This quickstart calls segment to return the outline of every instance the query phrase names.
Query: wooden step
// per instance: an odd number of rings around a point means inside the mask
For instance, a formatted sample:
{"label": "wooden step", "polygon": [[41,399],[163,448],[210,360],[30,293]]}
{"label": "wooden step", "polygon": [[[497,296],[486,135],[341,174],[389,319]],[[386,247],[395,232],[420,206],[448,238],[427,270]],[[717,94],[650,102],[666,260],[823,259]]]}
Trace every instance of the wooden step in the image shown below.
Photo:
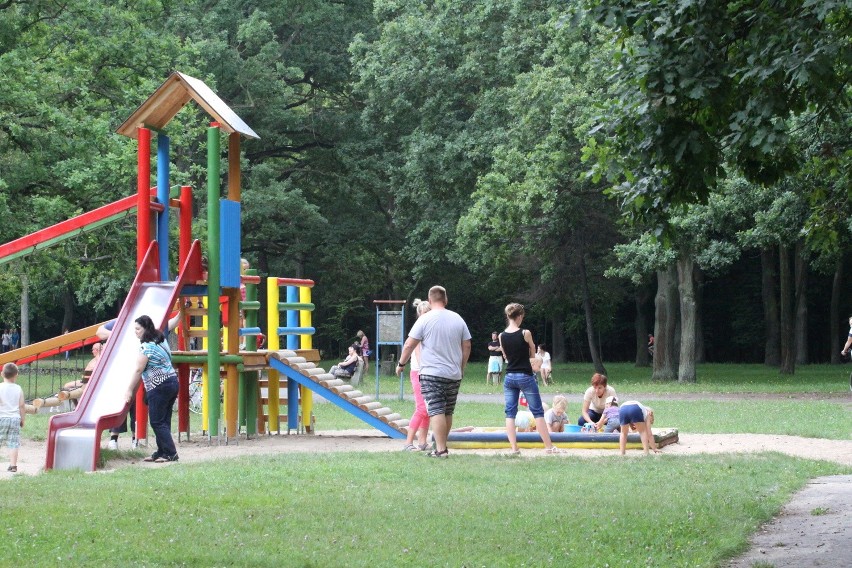
{"label": "wooden step", "polygon": [[401,420],[396,420],[388,423],[393,426],[394,426],[399,429],[405,429],[408,425],[410,420],[406,419],[399,419]]}
{"label": "wooden step", "polygon": [[[331,387],[331,390],[338,394],[348,393],[352,392],[356,392],[353,386],[346,384],[337,386]],[[356,391],[359,392],[361,391]]]}
{"label": "wooden step", "polygon": [[370,411],[384,407],[382,403],[378,401],[372,401],[374,402],[369,402],[365,404],[360,404],[358,405],[360,409],[370,412]]}
{"label": "wooden step", "polygon": [[346,384],[344,380],[338,379],[334,379],[330,380],[325,380],[319,381],[322,386],[329,388]]}
{"label": "wooden step", "polygon": [[373,401],[372,397],[368,396],[362,396],[360,397],[348,400],[353,403],[360,406],[360,405],[368,403]]}
{"label": "wooden step", "polygon": [[358,390],[352,390],[341,393],[341,395],[348,399],[353,400],[358,398],[364,396],[364,393]]}
{"label": "wooden step", "polygon": [[[269,388],[269,380],[264,378],[258,380],[258,386],[261,388]],[[283,389],[287,387],[288,381],[286,377],[282,376],[279,379],[279,388]]]}
{"label": "wooden step", "polygon": [[397,420],[399,420],[403,417],[398,413],[392,413],[382,416],[379,417],[382,421],[389,424],[392,423]]}
{"label": "wooden step", "polygon": [[377,409],[369,411],[371,415],[375,416],[376,417],[386,416],[392,414],[393,412],[390,408],[384,407],[382,407]]}

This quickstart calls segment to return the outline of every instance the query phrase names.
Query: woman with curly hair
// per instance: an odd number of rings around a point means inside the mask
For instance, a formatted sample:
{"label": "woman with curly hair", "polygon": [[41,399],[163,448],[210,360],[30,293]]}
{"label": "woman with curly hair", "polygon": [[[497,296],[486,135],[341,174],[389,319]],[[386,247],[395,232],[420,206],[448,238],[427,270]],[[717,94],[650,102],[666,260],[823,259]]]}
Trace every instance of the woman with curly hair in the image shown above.
{"label": "woman with curly hair", "polygon": [[178,456],[170,428],[174,404],[178,393],[178,376],[172,365],[170,348],[163,333],[157,329],[149,316],[143,315],[135,320],[135,332],[140,341],[140,350],[135,371],[125,399],[129,403],[133,400],[140,381],[144,384],[147,400],[150,424],[155,435],[157,446],[157,450],[144,461],[160,463],[178,461]]}

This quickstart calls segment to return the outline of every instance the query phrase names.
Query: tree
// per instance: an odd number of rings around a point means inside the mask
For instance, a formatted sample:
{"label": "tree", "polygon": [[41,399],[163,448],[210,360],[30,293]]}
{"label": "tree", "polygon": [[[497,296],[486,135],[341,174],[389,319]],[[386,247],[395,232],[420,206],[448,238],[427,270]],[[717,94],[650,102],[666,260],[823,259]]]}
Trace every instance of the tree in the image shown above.
{"label": "tree", "polygon": [[799,167],[802,158],[792,148],[789,132],[790,117],[811,108],[824,115],[841,113],[850,106],[847,88],[852,58],[849,33],[852,10],[845,0],[812,1],[808,0],[703,2],[698,0],[663,0],[648,2],[587,0],[582,3],[594,20],[610,28],[619,44],[616,96],[609,100],[589,143],[587,155],[594,158],[593,177],[607,177],[612,183],[610,191],[632,215],[664,224],[672,211],[685,204],[704,201],[724,176],[726,159],[752,181],[771,183]]}
{"label": "tree", "polygon": [[[2,169],[0,180],[10,212],[6,219],[16,219],[17,223],[4,223],[4,242],[50,225],[134,192],[134,148],[125,138],[112,134],[115,128],[174,67],[185,67],[178,38],[159,32],[165,15],[162,3],[144,0],[130,7],[74,0],[67,2],[12,2],[0,6],[0,66],[5,74],[0,96],[0,162]],[[80,299],[97,298],[92,304],[114,316],[114,302],[124,297],[136,268],[126,255],[112,253],[132,247],[135,226],[116,225],[94,237],[78,237],[70,244],[16,263],[15,270],[28,277],[36,335],[57,334],[63,323],[91,318],[95,315],[74,313]],[[63,298],[68,310],[57,313],[46,306],[56,305],[56,298]],[[96,263],[81,260],[102,259]],[[105,255],[99,248],[110,249]]]}

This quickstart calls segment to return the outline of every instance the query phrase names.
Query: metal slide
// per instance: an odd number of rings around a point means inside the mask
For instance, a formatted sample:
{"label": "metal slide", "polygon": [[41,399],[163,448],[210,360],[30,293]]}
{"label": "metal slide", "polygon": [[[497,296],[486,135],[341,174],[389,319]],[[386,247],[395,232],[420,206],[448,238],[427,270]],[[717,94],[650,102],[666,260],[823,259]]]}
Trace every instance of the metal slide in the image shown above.
{"label": "metal slide", "polygon": [[189,259],[176,282],[158,282],[158,252],[156,243],[152,243],[131,288],[98,364],[74,412],[57,415],[51,418],[48,430],[46,469],[81,469],[94,472],[98,460],[101,434],[106,429],[118,426],[124,422],[129,406],[125,401],[125,395],[131,382],[139,349],[139,341],[135,334],[134,319],[146,314],[162,329],[185,281],[188,272],[187,268],[193,260],[200,267],[200,248],[197,242],[193,245]]}

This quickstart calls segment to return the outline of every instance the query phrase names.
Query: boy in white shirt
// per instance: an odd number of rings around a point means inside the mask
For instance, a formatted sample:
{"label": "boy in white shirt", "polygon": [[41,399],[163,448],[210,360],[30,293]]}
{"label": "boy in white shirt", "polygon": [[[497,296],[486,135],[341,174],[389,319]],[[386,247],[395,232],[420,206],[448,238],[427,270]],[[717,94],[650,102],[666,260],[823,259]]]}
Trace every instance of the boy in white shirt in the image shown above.
{"label": "boy in white shirt", "polygon": [[3,367],[2,373],[4,381],[0,385],[0,446],[5,440],[10,451],[10,465],[6,470],[13,473],[17,472],[17,461],[20,442],[20,430],[24,426],[25,414],[25,401],[23,391],[16,381],[18,374],[18,367],[13,363],[6,363]]}

